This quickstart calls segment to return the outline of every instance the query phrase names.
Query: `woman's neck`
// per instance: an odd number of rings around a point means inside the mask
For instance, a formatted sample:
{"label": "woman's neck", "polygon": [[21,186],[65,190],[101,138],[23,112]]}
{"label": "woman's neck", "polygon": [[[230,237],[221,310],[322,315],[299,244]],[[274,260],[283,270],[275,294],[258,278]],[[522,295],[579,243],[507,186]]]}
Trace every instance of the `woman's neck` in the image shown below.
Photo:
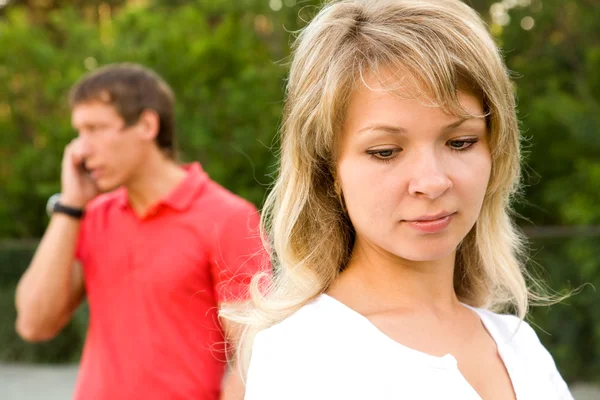
{"label": "woman's neck", "polygon": [[362,243],[357,241],[352,257],[344,270],[330,289],[329,294],[341,301],[362,314],[367,314],[369,310],[395,309],[399,308],[422,312],[428,310],[437,314],[452,310],[460,305],[454,290],[454,273],[455,253],[450,254],[444,259],[428,261],[414,261],[402,259],[380,248]]}

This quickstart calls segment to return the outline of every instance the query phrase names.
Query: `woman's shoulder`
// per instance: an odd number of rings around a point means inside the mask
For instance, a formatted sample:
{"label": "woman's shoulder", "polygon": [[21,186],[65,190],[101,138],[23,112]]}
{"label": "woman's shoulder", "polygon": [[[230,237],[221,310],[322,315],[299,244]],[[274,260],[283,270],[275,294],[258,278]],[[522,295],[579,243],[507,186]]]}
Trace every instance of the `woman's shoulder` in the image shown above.
{"label": "woman's shoulder", "polygon": [[527,369],[532,370],[545,371],[553,374],[556,370],[556,366],[552,356],[539,339],[538,335],[529,323],[514,315],[494,313],[488,310],[480,309],[474,309],[479,315],[486,328],[495,341],[498,347],[500,352],[509,353],[521,362]]}
{"label": "woman's shoulder", "polygon": [[525,346],[529,349],[531,345],[541,345],[538,337],[536,333],[529,323],[512,314],[502,314],[483,309],[470,307],[478,313],[484,325],[490,334],[495,340],[499,346],[507,345],[518,346]]}
{"label": "woman's shoulder", "polygon": [[536,333],[529,323],[512,314],[503,314],[484,309],[471,307],[479,315],[484,325],[499,347],[511,347],[523,356],[535,354],[540,348],[545,350]]}
{"label": "woman's shoulder", "polygon": [[532,329],[527,322],[514,315],[497,313],[486,309],[481,308],[469,307],[477,313],[481,319],[484,325],[489,332],[496,340],[500,338],[510,341],[514,340],[517,334],[519,339],[523,337],[529,337]]}
{"label": "woman's shoulder", "polygon": [[481,309],[474,309],[480,316],[486,328],[497,343],[498,349],[503,358],[521,372],[522,376],[534,381],[534,376],[546,383],[544,387],[552,388],[554,395],[559,394],[561,399],[572,399],[568,388],[559,371],[551,354],[541,342],[537,334],[529,323],[513,315],[500,314]]}
{"label": "woman's shoulder", "polygon": [[[318,388],[327,388],[325,377],[331,377],[330,363],[337,361],[339,343],[334,340],[335,329],[339,329],[332,321],[335,317],[325,302],[319,298],[304,306],[281,322],[259,332],[254,339],[246,385],[246,399],[293,399],[314,398],[313,393]],[[308,381],[310,385],[298,385],[298,381]]]}
{"label": "woman's shoulder", "polygon": [[[319,359],[319,368],[326,368],[338,367],[350,359],[364,357],[365,353],[370,354],[368,350],[369,346],[357,346],[360,341],[361,320],[342,311],[336,302],[326,295],[321,295],[280,322],[259,332],[255,337],[252,346],[251,365],[263,362],[272,365],[288,366],[292,369],[301,368],[305,365],[311,365],[311,373],[317,373],[319,369],[314,364],[314,360]],[[324,354],[328,355],[325,360]]]}
{"label": "woman's shoulder", "polygon": [[283,345],[292,343],[297,347],[302,345],[303,343],[310,346],[314,345],[313,340],[323,341],[324,337],[332,329],[326,329],[334,326],[335,313],[331,309],[324,298],[321,295],[311,302],[303,306],[298,310],[280,322],[259,332],[256,337],[255,343],[263,341],[272,346],[279,344]]}

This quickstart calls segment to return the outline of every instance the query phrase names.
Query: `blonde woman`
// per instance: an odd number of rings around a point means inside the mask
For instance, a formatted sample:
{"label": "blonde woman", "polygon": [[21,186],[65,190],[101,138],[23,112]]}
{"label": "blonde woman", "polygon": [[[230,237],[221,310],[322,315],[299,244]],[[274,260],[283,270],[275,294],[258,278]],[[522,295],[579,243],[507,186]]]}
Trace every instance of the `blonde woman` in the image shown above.
{"label": "blonde woman", "polygon": [[[519,133],[511,82],[499,52],[479,16],[460,0],[347,0],[328,3],[299,35],[294,48],[281,137],[280,173],[266,205],[264,224],[275,267],[274,279],[254,282],[252,306],[244,310],[224,310],[222,316],[247,325],[240,347],[241,366],[248,365],[246,400],[389,399],[487,399],[549,400],[573,399],[552,358],[525,319],[529,300],[544,300],[528,289],[522,254],[523,241],[510,218],[510,200],[518,188],[520,171]],[[516,315],[499,314],[510,310]]]}

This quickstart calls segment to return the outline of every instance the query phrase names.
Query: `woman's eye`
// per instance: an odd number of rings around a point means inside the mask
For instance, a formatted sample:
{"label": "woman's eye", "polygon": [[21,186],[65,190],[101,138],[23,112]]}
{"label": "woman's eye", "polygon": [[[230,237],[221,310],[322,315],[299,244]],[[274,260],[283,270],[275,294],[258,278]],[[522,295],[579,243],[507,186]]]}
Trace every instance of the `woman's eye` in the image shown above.
{"label": "woman's eye", "polygon": [[369,155],[373,158],[379,161],[390,161],[394,159],[401,150],[402,149],[371,149],[373,150],[368,150],[367,153]]}
{"label": "woman's eye", "polygon": [[382,158],[387,158],[391,157],[394,153],[393,150],[388,149],[386,150],[377,151],[376,154]]}
{"label": "woman's eye", "polygon": [[451,149],[456,150],[464,150],[468,149],[474,145],[477,141],[477,139],[464,139],[462,140],[452,140],[448,142],[449,145]]}

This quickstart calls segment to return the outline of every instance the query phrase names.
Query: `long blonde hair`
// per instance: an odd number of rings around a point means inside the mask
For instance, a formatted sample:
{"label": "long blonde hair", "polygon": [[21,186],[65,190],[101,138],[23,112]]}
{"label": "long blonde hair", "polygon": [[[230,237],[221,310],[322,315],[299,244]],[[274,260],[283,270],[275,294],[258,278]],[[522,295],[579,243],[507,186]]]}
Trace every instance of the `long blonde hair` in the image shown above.
{"label": "long blonde hair", "polygon": [[496,310],[511,308],[523,319],[531,294],[527,287],[522,257],[524,241],[510,218],[510,200],[518,190],[520,179],[520,138],[510,77],[492,37],[476,12],[459,0],[342,0],[327,3],[299,35],[294,46],[281,131],[281,152],[278,176],[263,210],[263,231],[273,264],[274,276],[270,282],[256,277],[250,289],[253,301],[242,309],[222,309],[222,317],[246,325],[240,344],[239,355],[244,369],[247,365],[256,332],[280,322],[329,288],[349,259],[354,239],[354,230],[336,193],[334,150],[350,96],[367,72],[376,74],[383,69],[407,71],[436,104],[446,112],[461,116],[465,114],[457,98],[457,91],[465,87],[482,97],[486,114],[492,159],[491,177],[480,215],[474,227],[457,249],[454,283],[456,293],[461,301],[472,306]]}

